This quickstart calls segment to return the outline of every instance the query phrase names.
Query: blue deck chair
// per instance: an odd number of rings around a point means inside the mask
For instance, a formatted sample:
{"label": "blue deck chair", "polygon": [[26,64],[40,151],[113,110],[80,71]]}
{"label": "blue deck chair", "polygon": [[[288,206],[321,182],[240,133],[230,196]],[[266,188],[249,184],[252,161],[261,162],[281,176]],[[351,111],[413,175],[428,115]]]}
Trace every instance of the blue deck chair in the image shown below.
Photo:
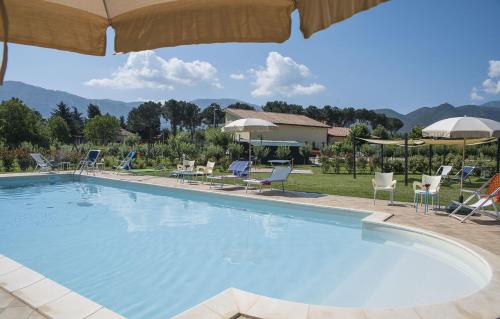
{"label": "blue deck chair", "polygon": [[85,157],[81,160],[76,169],[74,172],[74,175],[78,170],[80,175],[85,171],[88,174],[90,170],[95,175],[96,166],[98,157],[99,157],[101,151],[99,150],[90,150]]}
{"label": "blue deck chair", "polygon": [[206,178],[210,180],[210,189],[214,184],[214,182],[219,182],[221,188],[223,188],[225,179],[231,178],[236,182],[237,177],[238,178],[243,178],[248,176],[249,175],[250,165],[249,161],[235,161],[230,164],[228,171],[229,170],[231,173],[231,175],[209,176]]}
{"label": "blue deck chair", "polygon": [[[475,166],[464,166],[463,171],[463,181],[469,180],[469,182],[471,182],[470,178],[473,174],[475,169]],[[460,181],[462,177],[462,170],[461,170],[451,179]]]}
{"label": "blue deck chair", "polygon": [[136,153],[135,151],[130,151],[123,160],[119,161],[121,162],[116,166],[112,166],[114,167],[112,168],[117,170],[117,174],[120,170],[126,171],[130,171],[132,167],[132,163],[135,157]]}
{"label": "blue deck chair", "polygon": [[32,157],[36,164],[34,171],[47,171],[56,170],[57,168],[56,166],[49,161],[39,153],[30,153],[31,157]]}

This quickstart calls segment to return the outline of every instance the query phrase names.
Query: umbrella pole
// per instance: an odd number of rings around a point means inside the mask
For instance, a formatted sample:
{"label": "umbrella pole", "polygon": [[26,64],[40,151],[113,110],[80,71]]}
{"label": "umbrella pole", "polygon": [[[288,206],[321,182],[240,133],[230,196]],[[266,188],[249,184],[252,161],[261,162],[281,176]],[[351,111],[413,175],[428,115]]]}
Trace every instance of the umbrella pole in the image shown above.
{"label": "umbrella pole", "polygon": [[466,140],[465,137],[463,141],[462,158],[462,165],[461,176],[460,191],[459,202],[462,203],[463,201],[463,197],[462,193],[463,185],[464,171],[465,153]]}
{"label": "umbrella pole", "polygon": [[251,156],[251,132],[249,132],[249,179],[251,176],[252,163]]}

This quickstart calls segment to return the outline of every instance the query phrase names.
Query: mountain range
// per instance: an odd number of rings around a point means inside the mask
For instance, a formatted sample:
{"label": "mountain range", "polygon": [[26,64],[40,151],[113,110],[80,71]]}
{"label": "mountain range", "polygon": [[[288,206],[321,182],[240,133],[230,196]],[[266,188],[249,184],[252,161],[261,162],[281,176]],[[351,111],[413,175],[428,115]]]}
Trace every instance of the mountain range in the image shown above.
{"label": "mountain range", "polygon": [[[82,97],[62,91],[56,90],[51,90],[17,81],[6,81],[3,86],[0,86],[0,101],[9,99],[13,97],[19,98],[27,105],[41,113],[44,117],[48,117],[58,103],[62,101],[69,106],[75,106],[81,113],[86,114],[87,107],[90,103],[98,105],[103,113],[108,113],[115,116],[123,116],[127,117],[128,112],[134,107],[140,105],[144,101],[127,102],[105,99],[91,99]],[[236,99],[224,98],[220,99],[198,99],[190,101],[203,109],[213,103],[217,103],[223,107],[239,102],[247,103]],[[259,106],[253,105],[254,107],[259,108]]]}
{"label": "mountain range", "polygon": [[[126,102],[107,99],[91,99],[82,97],[62,91],[56,90],[51,90],[17,81],[7,81],[0,88],[0,101],[16,97],[21,99],[29,106],[40,112],[44,117],[48,117],[52,111],[59,102],[64,101],[67,105],[77,107],[80,112],[86,114],[87,104],[92,103],[98,105],[103,113],[108,113],[117,116],[126,116],[131,109],[142,103],[141,101],[131,102]],[[407,131],[417,125],[427,126],[437,121],[445,118],[463,116],[473,116],[487,118],[500,121],[500,101],[492,101],[481,105],[472,105],[454,106],[448,103],[444,103],[438,106],[430,107],[421,107],[407,114],[402,114],[390,108],[378,109],[374,109],[375,112],[400,119],[404,124],[402,131]],[[250,104],[260,110],[259,106],[236,99],[224,98],[219,99],[195,99],[190,101],[203,109],[213,103],[217,103],[224,107],[237,102]]]}

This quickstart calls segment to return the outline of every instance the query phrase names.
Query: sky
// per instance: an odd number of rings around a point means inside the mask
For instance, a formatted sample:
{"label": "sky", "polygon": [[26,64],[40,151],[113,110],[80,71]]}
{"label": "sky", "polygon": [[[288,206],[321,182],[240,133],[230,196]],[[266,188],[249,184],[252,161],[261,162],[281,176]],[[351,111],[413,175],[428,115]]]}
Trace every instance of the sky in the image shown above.
{"label": "sky", "polygon": [[299,30],[298,15],[294,12],[291,38],[282,44],[240,43],[182,46],[128,54],[112,55],[113,32],[109,28],[107,55],[103,58],[49,49],[13,44],[9,45],[9,62],[6,79],[20,81],[50,89],[62,90],[88,98],[106,98],[124,101],[211,98],[233,98],[260,105],[270,100],[280,100],[305,105],[377,108],[391,108],[404,114],[423,106],[435,106],[445,102],[455,105],[478,104],[500,99],[500,0],[391,0],[320,32],[305,41]]}

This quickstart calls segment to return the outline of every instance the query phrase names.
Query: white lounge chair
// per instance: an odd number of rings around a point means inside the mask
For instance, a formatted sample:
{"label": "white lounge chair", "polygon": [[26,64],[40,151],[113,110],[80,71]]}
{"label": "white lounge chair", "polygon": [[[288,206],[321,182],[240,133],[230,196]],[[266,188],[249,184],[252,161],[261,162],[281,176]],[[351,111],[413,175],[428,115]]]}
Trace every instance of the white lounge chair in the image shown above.
{"label": "white lounge chair", "polygon": [[[500,202],[500,174],[496,174],[476,191],[462,189],[461,192],[466,193],[471,193],[472,195],[467,198],[463,203],[453,202],[459,206],[448,216],[458,219],[462,223],[479,211],[484,214],[494,218],[500,221],[500,213],[496,204],[496,203]],[[472,209],[466,216],[462,217],[458,216],[458,213],[462,207]],[[492,207],[495,211],[488,211],[484,209],[487,207]],[[476,202],[472,202],[475,198]]]}
{"label": "white lounge chair", "polygon": [[443,181],[448,178],[452,170],[452,166],[446,165],[441,165],[438,169],[436,173],[436,175],[440,175],[441,177],[441,181]]}
{"label": "white lounge chair", "polygon": [[372,183],[374,191],[374,203],[375,205],[377,192],[383,191],[388,192],[389,192],[390,196],[390,202],[393,203],[394,193],[394,189],[395,191],[397,181],[393,179],[393,173],[383,173],[377,172],[375,173],[375,177],[376,178],[372,179]]}
{"label": "white lounge chair", "polygon": [[197,166],[194,172],[194,174],[196,178],[200,176],[201,178],[202,183],[204,182],[203,178],[205,178],[205,182],[206,182],[208,177],[211,176],[213,176],[213,171],[215,166],[215,162],[209,162],[211,161],[207,162],[206,166]]}
{"label": "white lounge chair", "polygon": [[[442,177],[441,175],[433,176],[425,175],[425,173],[422,177],[422,181],[420,182],[415,181],[413,184],[414,196],[414,205],[416,205],[417,200],[417,196],[423,196],[423,194],[418,191],[427,190],[424,185],[429,184],[428,192],[432,202],[432,207],[434,211],[436,202],[439,209],[440,203],[439,193]],[[421,199],[419,203],[424,203]]]}
{"label": "white lounge chair", "polygon": [[243,181],[246,183],[246,193],[250,185],[256,185],[260,186],[259,191],[261,193],[263,186],[269,186],[272,190],[272,183],[275,182],[281,183],[281,187],[283,192],[285,191],[284,184],[287,180],[287,179],[291,172],[291,167],[287,166],[279,166],[274,168],[272,172],[270,177],[263,179],[248,179]]}
{"label": "white lounge chair", "polygon": [[30,153],[31,157],[32,157],[36,164],[34,171],[49,171],[57,169],[58,168],[54,165],[39,153]]}

